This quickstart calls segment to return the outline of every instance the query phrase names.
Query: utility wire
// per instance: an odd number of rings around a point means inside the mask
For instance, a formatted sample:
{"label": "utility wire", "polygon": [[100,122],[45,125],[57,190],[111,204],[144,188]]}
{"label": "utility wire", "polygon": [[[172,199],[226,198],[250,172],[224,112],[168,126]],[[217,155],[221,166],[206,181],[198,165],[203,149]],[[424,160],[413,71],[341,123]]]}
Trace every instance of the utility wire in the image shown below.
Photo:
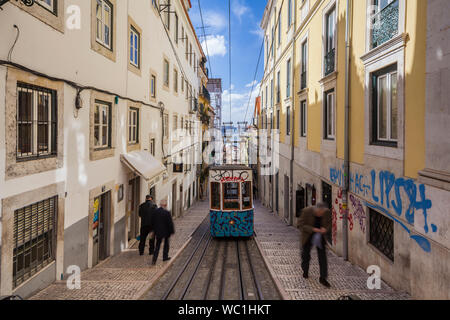
{"label": "utility wire", "polygon": [[205,32],[205,27],[203,17],[200,0],[198,0],[199,11],[201,19],[203,35],[204,40],[205,44],[208,61],[209,69],[210,75],[211,73],[211,78],[213,78],[212,68],[211,67],[211,63],[208,46],[207,38]]}
{"label": "utility wire", "polygon": [[230,123],[232,123],[232,47],[231,28],[231,0],[228,1],[229,5],[228,15],[229,25],[229,81],[230,85],[229,90],[229,94],[230,114]]}
{"label": "utility wire", "polygon": [[253,82],[252,80],[252,85],[246,110],[244,120],[245,123],[246,119],[252,96],[254,87],[256,83],[256,79],[258,71],[261,58],[264,46],[264,42],[263,40],[261,45],[258,59],[255,72]]}

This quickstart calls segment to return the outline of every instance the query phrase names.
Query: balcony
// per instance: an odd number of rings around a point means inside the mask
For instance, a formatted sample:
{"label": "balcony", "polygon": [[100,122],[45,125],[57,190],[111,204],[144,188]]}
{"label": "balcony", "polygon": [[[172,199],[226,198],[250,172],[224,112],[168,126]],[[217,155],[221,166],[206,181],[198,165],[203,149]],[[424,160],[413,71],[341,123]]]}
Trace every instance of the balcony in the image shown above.
{"label": "balcony", "polygon": [[305,89],[307,85],[307,72],[305,71],[301,73],[301,77],[300,82],[301,80],[301,89]]}
{"label": "balcony", "polygon": [[331,50],[325,55],[324,60],[324,66],[325,76],[329,75],[330,74],[335,71],[335,54],[336,50],[334,48]]}
{"label": "balcony", "polygon": [[399,12],[399,1],[395,0],[388,5],[372,17],[372,27],[373,25],[371,44],[373,49],[388,41],[398,34]]}
{"label": "balcony", "polygon": [[206,99],[209,104],[210,104],[211,101],[210,94],[206,87],[204,85],[202,88],[202,94],[205,99]]}

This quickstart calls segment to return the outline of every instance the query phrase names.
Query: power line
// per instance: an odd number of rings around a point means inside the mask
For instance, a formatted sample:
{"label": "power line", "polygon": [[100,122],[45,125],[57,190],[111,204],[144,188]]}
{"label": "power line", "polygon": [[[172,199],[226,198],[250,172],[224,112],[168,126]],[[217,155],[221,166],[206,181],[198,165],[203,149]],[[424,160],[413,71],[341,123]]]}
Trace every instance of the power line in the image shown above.
{"label": "power line", "polygon": [[211,74],[211,78],[213,78],[212,68],[211,67],[211,62],[208,47],[207,37],[205,33],[206,26],[205,28],[203,17],[200,0],[198,0],[199,11],[201,19],[203,36],[205,44],[208,60],[209,70]]}
{"label": "power line", "polygon": [[245,123],[246,119],[252,96],[254,87],[256,83],[256,79],[258,71],[264,45],[264,41],[262,41],[256,68],[253,81],[252,80],[252,85],[249,97],[248,103],[245,114],[244,121]]}
{"label": "power line", "polygon": [[231,0],[228,1],[229,5],[228,15],[229,29],[229,80],[230,84],[229,91],[230,114],[230,122],[232,122],[232,48],[231,29]]}

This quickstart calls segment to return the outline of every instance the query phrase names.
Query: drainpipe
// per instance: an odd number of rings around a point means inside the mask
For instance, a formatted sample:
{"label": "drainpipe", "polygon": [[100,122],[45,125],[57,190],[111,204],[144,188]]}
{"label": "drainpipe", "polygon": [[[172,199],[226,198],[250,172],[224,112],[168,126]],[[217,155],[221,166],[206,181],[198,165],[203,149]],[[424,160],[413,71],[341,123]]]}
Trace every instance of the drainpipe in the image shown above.
{"label": "drainpipe", "polygon": [[346,44],[345,51],[345,60],[346,58],[345,67],[345,133],[344,140],[345,144],[344,167],[344,175],[343,206],[344,210],[343,229],[343,256],[344,260],[348,261],[348,196],[350,184],[350,152],[349,129],[350,105],[349,106],[350,97],[349,99],[350,67],[350,10],[351,6],[350,1],[352,0],[347,0],[346,19],[346,27],[345,40]]}
{"label": "drainpipe", "polygon": [[[293,226],[294,200],[294,185],[293,181],[294,175],[294,168],[295,146],[295,121],[288,120],[291,121],[291,154],[290,166],[289,195],[290,199],[289,220],[289,224]],[[291,84],[292,82],[291,90],[293,93],[291,94],[293,102],[291,106],[291,110],[292,114],[290,118],[295,119],[295,103],[296,99],[295,80],[295,74],[296,52],[295,50],[296,46],[296,34],[297,4],[297,0],[294,0],[294,17],[293,15],[294,23],[293,29],[292,50],[292,63],[293,69],[291,73]]]}

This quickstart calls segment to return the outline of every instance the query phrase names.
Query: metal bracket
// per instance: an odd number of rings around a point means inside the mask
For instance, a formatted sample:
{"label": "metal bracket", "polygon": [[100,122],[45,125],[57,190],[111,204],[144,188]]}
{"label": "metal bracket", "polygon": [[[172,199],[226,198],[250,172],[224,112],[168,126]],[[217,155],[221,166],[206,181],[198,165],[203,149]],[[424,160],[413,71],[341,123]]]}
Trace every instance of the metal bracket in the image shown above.
{"label": "metal bracket", "polygon": [[[20,0],[25,6],[31,7],[32,6],[35,4],[35,0]],[[11,0],[0,0],[0,9],[3,10],[1,7],[5,4]],[[15,0],[16,2],[19,1],[19,0]]]}

